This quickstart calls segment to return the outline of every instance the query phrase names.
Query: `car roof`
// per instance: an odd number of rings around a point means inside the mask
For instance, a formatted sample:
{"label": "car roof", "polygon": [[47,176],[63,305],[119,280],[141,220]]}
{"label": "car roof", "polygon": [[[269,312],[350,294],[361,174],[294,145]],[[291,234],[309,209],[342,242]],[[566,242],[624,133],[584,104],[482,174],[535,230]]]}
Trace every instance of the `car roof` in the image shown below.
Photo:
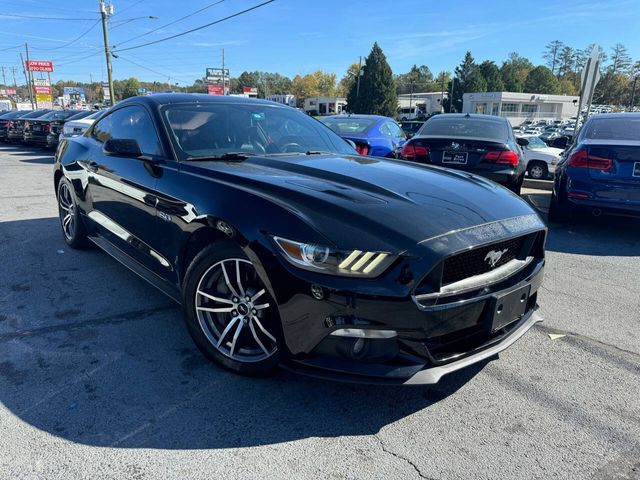
{"label": "car roof", "polygon": [[144,96],[137,96],[128,98],[118,102],[116,106],[120,106],[130,103],[141,103],[156,107],[169,104],[192,103],[241,103],[261,105],[278,106],[285,108],[291,108],[279,103],[258,99],[242,97],[201,94],[173,93],[161,93]]}
{"label": "car roof", "polygon": [[435,121],[433,120],[441,121],[444,119],[454,120],[457,119],[475,119],[492,122],[499,123],[504,123],[509,121],[505,117],[501,117],[492,115],[481,114],[457,113],[446,113],[442,114],[436,115],[429,119],[429,121]]}
{"label": "car roof", "polygon": [[371,119],[380,121],[385,120],[396,121],[389,117],[379,115],[357,114],[344,114],[338,115],[327,116],[323,118],[343,118],[364,119]]}
{"label": "car roof", "polygon": [[589,116],[587,120],[598,119],[618,119],[622,117],[629,118],[640,119],[640,112],[621,112],[617,113],[605,113]]}

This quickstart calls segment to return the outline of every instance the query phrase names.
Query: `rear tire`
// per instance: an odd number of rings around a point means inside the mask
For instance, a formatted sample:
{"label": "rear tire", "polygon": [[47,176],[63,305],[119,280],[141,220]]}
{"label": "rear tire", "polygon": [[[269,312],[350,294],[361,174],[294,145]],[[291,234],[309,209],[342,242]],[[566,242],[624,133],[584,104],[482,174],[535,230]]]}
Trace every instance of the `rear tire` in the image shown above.
{"label": "rear tire", "polygon": [[521,193],[522,186],[524,179],[524,175],[518,179],[515,183],[509,184],[508,183],[507,188],[520,197]]}
{"label": "rear tire", "polygon": [[277,366],[281,357],[282,331],[277,305],[265,287],[252,264],[239,247],[231,244],[216,244],[206,248],[195,257],[186,273],[183,290],[183,309],[188,331],[199,349],[207,358],[236,373],[254,376],[270,374]]}
{"label": "rear tire", "polygon": [[548,220],[553,223],[565,223],[569,221],[569,210],[557,196],[556,196],[555,191],[552,195],[550,203],[548,216]]}
{"label": "rear tire", "polygon": [[527,168],[527,172],[530,178],[536,180],[540,180],[548,178],[548,167],[546,163],[538,161],[533,161],[528,164]]}

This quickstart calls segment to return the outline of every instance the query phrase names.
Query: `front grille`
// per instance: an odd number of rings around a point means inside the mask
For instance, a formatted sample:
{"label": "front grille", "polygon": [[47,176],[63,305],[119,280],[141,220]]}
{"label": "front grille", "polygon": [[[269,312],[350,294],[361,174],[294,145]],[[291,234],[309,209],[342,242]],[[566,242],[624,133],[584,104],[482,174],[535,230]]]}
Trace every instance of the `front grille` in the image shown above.
{"label": "front grille", "polygon": [[[473,249],[469,251],[449,257],[444,261],[442,279],[442,285],[445,285],[488,272],[507,263],[517,257],[522,247],[525,237],[519,237],[508,240]],[[491,252],[503,252],[502,255],[496,263],[491,265],[491,258],[487,255]]]}

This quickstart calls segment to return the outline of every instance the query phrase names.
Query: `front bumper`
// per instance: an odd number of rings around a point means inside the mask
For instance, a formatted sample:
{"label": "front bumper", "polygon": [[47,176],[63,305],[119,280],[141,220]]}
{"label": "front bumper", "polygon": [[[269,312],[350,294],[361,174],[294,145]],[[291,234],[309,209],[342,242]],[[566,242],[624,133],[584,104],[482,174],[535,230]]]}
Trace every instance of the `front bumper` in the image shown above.
{"label": "front bumper", "polygon": [[[432,294],[418,294],[424,280],[449,252],[458,252],[469,247],[470,236],[457,232],[431,240],[421,256],[409,255],[399,261],[378,280],[357,280],[313,274],[291,266],[276,255],[261,260],[271,282],[271,288],[279,306],[283,335],[289,354],[285,367],[307,375],[355,382],[393,384],[436,383],[443,375],[489,358],[511,345],[541,318],[535,314],[537,295],[544,273],[544,231],[534,228],[525,234],[539,244],[536,255],[529,257],[525,266],[495,281],[458,292],[446,293],[434,300]],[[503,325],[495,327],[496,301],[515,292],[527,292],[522,311]],[[479,235],[502,234],[497,225],[487,224]],[[357,332],[371,334],[366,338],[358,338]],[[323,293],[320,298],[311,293],[320,289]]]}

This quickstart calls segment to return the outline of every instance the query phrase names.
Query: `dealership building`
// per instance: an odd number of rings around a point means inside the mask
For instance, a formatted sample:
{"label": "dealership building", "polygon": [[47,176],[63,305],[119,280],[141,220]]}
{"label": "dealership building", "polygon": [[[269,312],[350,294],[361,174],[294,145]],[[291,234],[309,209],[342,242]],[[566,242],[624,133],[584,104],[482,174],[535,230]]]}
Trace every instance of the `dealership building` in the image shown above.
{"label": "dealership building", "polygon": [[303,108],[305,112],[311,115],[329,115],[342,113],[347,104],[346,98],[342,97],[309,97],[305,99]]}
{"label": "dealership building", "polygon": [[412,113],[413,108],[418,108],[422,114],[429,114],[442,111],[441,109],[442,103],[448,96],[447,92],[418,92],[410,94],[402,94],[398,95],[398,106],[401,112],[401,117],[403,114]]}
{"label": "dealership building", "polygon": [[579,96],[555,95],[548,95],[529,93],[503,92],[481,92],[477,93],[464,93],[463,98],[462,113],[476,113],[507,117],[513,126],[517,126],[526,120],[535,119],[549,119],[558,120],[578,116]]}

